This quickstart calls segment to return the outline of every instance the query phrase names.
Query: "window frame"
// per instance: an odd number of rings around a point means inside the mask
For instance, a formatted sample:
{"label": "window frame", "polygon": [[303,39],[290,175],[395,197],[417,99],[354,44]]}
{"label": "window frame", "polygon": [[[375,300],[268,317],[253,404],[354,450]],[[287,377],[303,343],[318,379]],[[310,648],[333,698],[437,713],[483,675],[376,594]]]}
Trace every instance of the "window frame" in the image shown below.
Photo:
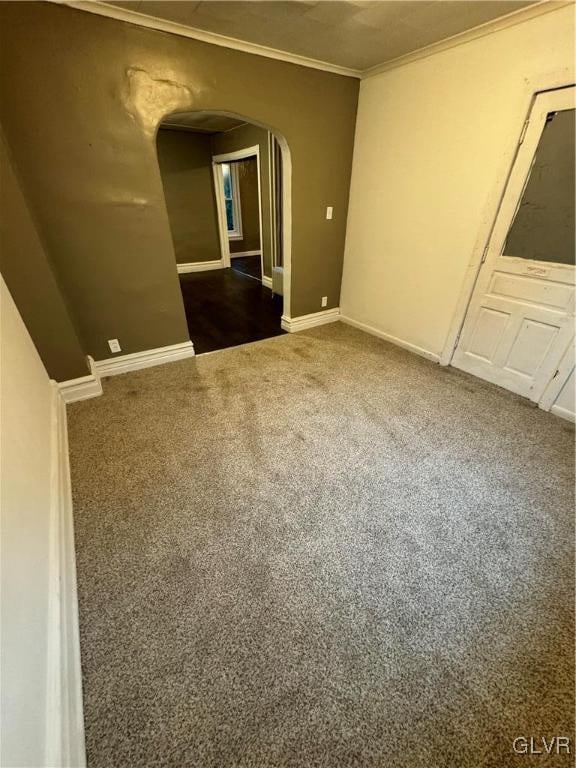
{"label": "window frame", "polygon": [[243,239],[241,204],[240,188],[238,168],[237,162],[225,162],[221,166],[228,166],[230,177],[231,198],[226,198],[225,186],[223,194],[225,204],[230,199],[232,203],[232,212],[234,227],[232,230],[228,229],[227,216],[226,219],[228,240],[239,240]]}

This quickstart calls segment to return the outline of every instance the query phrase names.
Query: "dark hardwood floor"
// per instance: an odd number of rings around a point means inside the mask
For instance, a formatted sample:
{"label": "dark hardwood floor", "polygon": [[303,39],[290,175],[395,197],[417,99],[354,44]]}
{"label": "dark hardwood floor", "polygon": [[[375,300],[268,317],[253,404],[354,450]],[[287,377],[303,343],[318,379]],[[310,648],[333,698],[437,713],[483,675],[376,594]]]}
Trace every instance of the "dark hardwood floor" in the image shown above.
{"label": "dark hardwood floor", "polygon": [[283,302],[282,297],[273,295],[270,289],[263,286],[260,281],[233,269],[220,269],[212,271],[182,274],[180,281],[190,336],[197,354],[255,341],[283,334],[280,324]]}
{"label": "dark hardwood floor", "polygon": [[234,257],[231,254],[231,268],[235,271],[243,273],[256,279],[261,280],[262,275],[261,268],[261,259],[260,255],[247,256],[241,257]]}

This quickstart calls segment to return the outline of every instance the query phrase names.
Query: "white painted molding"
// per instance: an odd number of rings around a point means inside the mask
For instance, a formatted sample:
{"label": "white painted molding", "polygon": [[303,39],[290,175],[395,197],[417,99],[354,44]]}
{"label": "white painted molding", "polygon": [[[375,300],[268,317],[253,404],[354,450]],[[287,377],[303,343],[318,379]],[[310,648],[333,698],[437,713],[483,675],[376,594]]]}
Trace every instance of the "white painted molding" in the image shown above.
{"label": "white painted molding", "polygon": [[253,157],[258,157],[260,153],[260,145],[254,145],[233,151],[212,156],[212,161],[216,163],[229,163]]}
{"label": "white painted molding", "polygon": [[266,46],[244,41],[231,37],[155,17],[135,11],[92,0],[50,0],[59,4],[64,4],[76,9],[112,18],[137,25],[177,35],[202,41],[208,43],[294,64],[310,68],[353,77],[360,77],[360,70],[337,65]]}
{"label": "white painted molding", "polygon": [[576,352],[574,344],[574,337],[572,337],[569,342],[565,351],[557,367],[557,369],[548,383],[540,399],[538,404],[540,408],[547,411],[551,410],[561,392],[569,380],[574,371],[575,365]]}
{"label": "white painted molding", "polygon": [[[241,160],[255,157],[257,165],[258,199],[259,233],[263,233],[262,212],[260,145],[254,145],[249,147],[245,147],[238,150],[213,156],[212,158],[215,194],[220,224],[219,228],[222,258],[226,267],[230,267],[232,255],[229,246],[231,240],[227,228],[221,163],[231,163]],[[233,185],[233,195],[240,191],[236,175],[236,181]],[[264,271],[262,249],[259,251],[262,275]],[[238,204],[238,209],[241,210],[240,198]],[[238,239],[243,239],[241,235]]]}
{"label": "white painted molding", "polygon": [[102,394],[102,387],[98,376],[93,373],[92,374],[58,383],[58,388],[65,403],[70,403],[96,397]]}
{"label": "white painted molding", "polygon": [[576,414],[568,409],[562,407],[557,404],[555,404],[550,408],[550,412],[557,416],[563,418],[572,422],[576,422]]}
{"label": "white painted molding", "polygon": [[265,275],[263,275],[261,281],[263,286],[272,290],[273,284],[272,278]]}
{"label": "white painted molding", "polygon": [[222,259],[218,260],[208,261],[201,262],[183,263],[177,263],[177,270],[178,274],[182,274],[196,272],[209,271],[224,268],[224,264]]}
{"label": "white painted molding", "polygon": [[251,250],[240,252],[230,252],[230,257],[231,259],[243,257],[256,256],[261,256],[261,250],[259,249],[257,250]]}
{"label": "white painted molding", "polygon": [[340,320],[345,323],[365,332],[371,335],[375,336],[407,350],[434,362],[439,362],[440,357],[438,354],[414,344],[389,334],[376,328],[356,320],[348,316],[341,315]]}
{"label": "white painted molding", "polygon": [[291,333],[322,325],[340,320],[340,308],[334,308],[332,309],[324,310],[316,313],[312,313],[293,318],[283,315],[281,319],[281,326],[283,330]]}
{"label": "white painted molding", "polygon": [[332,73],[362,79],[390,70],[521,23],[572,4],[574,0],[545,0],[520,9],[412,52],[403,55],[364,70],[342,66],[262,45],[251,43],[227,36],[159,18],[96,0],[49,0],[56,3],[98,15],[112,18],[140,26],[206,42],[211,44]]}
{"label": "white painted molding", "polygon": [[416,50],[364,70],[359,74],[362,80],[450,49],[527,21],[545,14],[574,4],[574,0],[540,0],[540,2],[519,9],[510,13]]}
{"label": "white painted molding", "polygon": [[222,265],[223,269],[231,267],[230,254],[230,241],[228,231],[225,199],[224,194],[224,181],[222,165],[212,161],[213,189],[216,206],[218,230],[218,235]]}
{"label": "white painted molding", "polygon": [[195,354],[192,342],[188,341],[183,343],[124,355],[97,361],[93,364],[100,377],[107,377],[154,366],[177,361],[191,357]]}
{"label": "white painted molding", "polygon": [[70,474],[65,401],[61,396],[59,386],[53,381],[52,412],[52,482],[50,512],[50,544],[48,586],[48,667],[46,713],[46,765],[79,768],[86,766],[83,717],[81,669],[75,555]]}

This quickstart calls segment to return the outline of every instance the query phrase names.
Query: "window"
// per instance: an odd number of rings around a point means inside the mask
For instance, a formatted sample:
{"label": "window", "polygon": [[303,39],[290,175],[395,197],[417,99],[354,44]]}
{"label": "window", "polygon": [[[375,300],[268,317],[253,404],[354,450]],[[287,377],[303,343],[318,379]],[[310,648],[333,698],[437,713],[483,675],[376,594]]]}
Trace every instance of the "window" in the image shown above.
{"label": "window", "polygon": [[227,225],[228,235],[229,239],[242,239],[242,228],[238,172],[238,168],[236,163],[222,163],[223,184]]}

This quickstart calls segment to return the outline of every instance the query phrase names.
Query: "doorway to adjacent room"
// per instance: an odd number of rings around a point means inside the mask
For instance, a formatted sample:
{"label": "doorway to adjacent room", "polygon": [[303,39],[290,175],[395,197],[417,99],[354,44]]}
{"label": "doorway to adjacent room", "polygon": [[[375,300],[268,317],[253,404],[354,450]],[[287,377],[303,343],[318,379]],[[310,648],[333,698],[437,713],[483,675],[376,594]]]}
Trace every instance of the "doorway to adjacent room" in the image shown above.
{"label": "doorway to adjacent room", "polygon": [[205,113],[179,113],[166,118],[159,127],[157,138],[158,157],[179,278],[190,335],[198,354],[282,334],[281,317],[288,312],[289,296],[289,222],[289,156],[287,145],[266,128],[239,118]]}

